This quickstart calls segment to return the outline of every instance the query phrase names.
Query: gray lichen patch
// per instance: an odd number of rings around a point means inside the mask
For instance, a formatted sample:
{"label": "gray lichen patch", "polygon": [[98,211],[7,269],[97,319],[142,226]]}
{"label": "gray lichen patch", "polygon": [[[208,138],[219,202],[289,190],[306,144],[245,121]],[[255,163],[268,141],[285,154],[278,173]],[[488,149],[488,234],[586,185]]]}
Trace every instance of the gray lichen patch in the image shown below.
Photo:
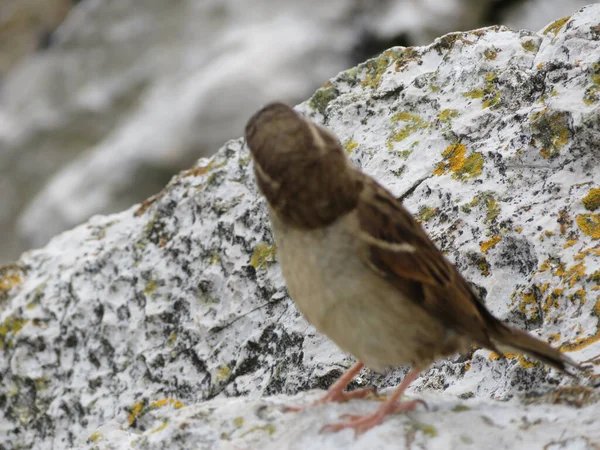
{"label": "gray lichen patch", "polygon": [[547,159],[555,159],[559,154],[561,149],[569,142],[570,134],[569,117],[568,113],[544,109],[531,115],[530,120],[534,138],[539,141],[540,149],[540,154]]}

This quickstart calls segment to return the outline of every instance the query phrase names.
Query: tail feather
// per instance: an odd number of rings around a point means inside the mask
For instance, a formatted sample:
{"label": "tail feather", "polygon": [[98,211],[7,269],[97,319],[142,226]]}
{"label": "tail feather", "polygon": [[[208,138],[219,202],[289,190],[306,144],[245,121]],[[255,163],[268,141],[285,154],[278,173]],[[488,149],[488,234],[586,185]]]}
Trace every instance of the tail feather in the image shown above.
{"label": "tail feather", "polygon": [[502,351],[516,351],[525,353],[569,375],[574,376],[574,374],[566,369],[573,368],[579,371],[584,368],[576,362],[557,349],[552,347],[547,343],[536,338],[524,331],[498,323],[501,326],[495,327],[495,335],[491,336],[493,343]]}

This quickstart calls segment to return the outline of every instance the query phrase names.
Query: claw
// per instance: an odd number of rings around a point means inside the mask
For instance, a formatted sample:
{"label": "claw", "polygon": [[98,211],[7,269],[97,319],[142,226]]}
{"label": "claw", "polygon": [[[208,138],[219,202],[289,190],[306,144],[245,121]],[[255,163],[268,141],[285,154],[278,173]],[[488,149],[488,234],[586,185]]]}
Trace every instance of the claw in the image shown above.
{"label": "claw", "polygon": [[377,395],[377,390],[373,387],[369,387],[365,388],[362,388],[347,392],[329,392],[322,398],[308,405],[295,407],[295,406],[285,408],[283,412],[300,412],[310,407],[333,402],[343,403],[353,399],[364,398],[370,396]]}
{"label": "claw", "polygon": [[413,411],[419,403],[427,408],[426,403],[422,400],[412,400],[404,402],[392,404],[386,403],[373,413],[369,415],[360,415],[346,414],[340,417],[347,420],[339,423],[326,425],[321,428],[320,432],[335,432],[343,429],[350,428],[354,429],[356,434],[361,434],[382,423],[385,417],[389,414],[401,411]]}

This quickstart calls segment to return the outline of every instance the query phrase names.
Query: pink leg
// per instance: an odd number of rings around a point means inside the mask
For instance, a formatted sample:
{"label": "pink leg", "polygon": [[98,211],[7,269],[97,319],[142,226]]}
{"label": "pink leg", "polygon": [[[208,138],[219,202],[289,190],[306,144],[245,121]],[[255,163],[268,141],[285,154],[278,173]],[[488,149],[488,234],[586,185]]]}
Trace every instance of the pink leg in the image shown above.
{"label": "pink leg", "polygon": [[[344,392],[344,390],[352,380],[360,371],[364,366],[363,362],[357,362],[346,372],[330,387],[325,395],[320,399],[312,403],[310,406],[314,406],[330,402],[342,402],[357,398],[363,398],[370,394],[375,394],[376,391],[374,387],[357,389],[350,392]],[[303,410],[307,407],[288,407],[285,411],[298,412]]]}
{"label": "pink leg", "polygon": [[320,431],[338,431],[347,428],[353,428],[358,433],[364,432],[380,424],[388,414],[399,411],[410,411],[415,409],[418,403],[426,404],[420,400],[414,400],[405,402],[397,403],[397,401],[403,394],[406,389],[419,375],[419,370],[412,368],[388,400],[372,414],[363,416],[354,416],[352,415],[346,416],[349,420],[335,424],[325,425]]}

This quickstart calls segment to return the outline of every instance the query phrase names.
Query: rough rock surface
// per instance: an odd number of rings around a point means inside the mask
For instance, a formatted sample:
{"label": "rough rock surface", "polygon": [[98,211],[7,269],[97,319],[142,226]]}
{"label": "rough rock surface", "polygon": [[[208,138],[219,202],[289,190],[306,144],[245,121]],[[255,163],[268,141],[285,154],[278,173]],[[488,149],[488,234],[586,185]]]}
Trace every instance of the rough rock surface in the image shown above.
{"label": "rough rock surface", "polygon": [[[501,2],[489,0],[331,0],[327,1],[255,0],[251,3],[241,0],[181,0],[174,6],[172,0],[78,1],[59,28],[48,34],[69,10],[72,0],[3,0],[0,4],[0,187],[0,237],[0,263],[14,259],[23,249],[42,246],[55,234],[86,221],[92,214],[117,212],[159,191],[174,173],[192,164],[198,157],[211,154],[226,140],[238,136],[247,117],[262,103],[277,98],[294,104],[309,95],[332,75],[393,45],[424,44],[449,31],[469,29],[503,21],[504,16],[521,3],[529,4],[532,0]],[[521,25],[548,13],[548,4],[519,16]],[[582,0],[560,0],[560,6],[574,11]],[[32,47],[37,36],[40,40],[38,51],[23,57],[23,51]],[[10,59],[10,72],[2,68],[3,55]]]}
{"label": "rough rock surface", "polygon": [[136,429],[125,429],[115,422],[102,426],[89,437],[86,448],[119,450],[138,449],[157,450],[161,449],[242,450],[258,449],[277,450],[346,450],[395,449],[404,448],[440,450],[457,449],[562,449],[597,450],[600,439],[597,398],[586,397],[584,391],[565,390],[533,400],[524,405],[517,401],[503,402],[480,399],[462,399],[444,394],[418,396],[428,402],[429,410],[421,409],[408,414],[391,416],[380,426],[371,432],[355,437],[351,430],[330,434],[319,434],[318,430],[326,423],[336,422],[344,414],[368,414],[380,404],[376,401],[352,401],[348,403],[315,407],[298,414],[284,413],[285,406],[303,404],[316,400],[321,393],[310,392],[292,397],[282,396],[254,400],[244,397],[233,399],[216,399],[199,404],[178,408],[167,401],[147,407],[141,412]]}
{"label": "rough rock surface", "polygon": [[[176,447],[174,442],[219,442],[223,448],[253,447],[254,431],[267,430],[257,438],[264,446],[278,439],[311,439],[305,424],[333,420],[345,408],[372,408],[370,401],[323,408],[315,419],[308,411],[295,420],[260,406],[291,401],[286,398],[256,401],[259,397],[327,387],[352,361],[302,320],[287,295],[276,260],[264,207],[253,182],[249,155],[240,139],[228,142],[215,156],[176,176],[160,194],[120,214],[92,218],[89,222],[54,238],[44,249],[28,252],[18,262],[0,268],[0,446],[7,448],[69,448],[83,444],[95,448],[125,448],[133,438],[138,448]],[[342,73],[321,88],[299,109],[336,132],[354,162],[404,199],[444,252],[477,287],[494,314],[561,347],[579,361],[600,354],[600,155],[598,151],[600,84],[600,6],[590,6],[535,33],[497,27],[447,35],[425,48],[393,48],[376,58]],[[511,354],[505,361],[485,350],[474,348],[472,353],[438,362],[414,384],[411,395],[424,395],[435,410],[395,419],[363,437],[394,443],[401,438],[414,448],[431,439],[431,448],[449,448],[448,443],[470,438],[474,423],[500,439],[499,425],[516,432],[505,443],[532,440],[549,448],[591,448],[598,443],[598,395],[594,374],[582,378],[578,383],[521,356]],[[405,368],[378,376],[365,370],[355,384],[396,385]],[[315,439],[314,449],[351,442],[347,432]],[[466,424],[456,423],[461,414],[442,413],[459,405],[459,399],[469,399]],[[222,424],[211,425],[205,407],[215,407]],[[552,406],[555,400],[588,407]],[[244,419],[236,421],[238,406]]]}

